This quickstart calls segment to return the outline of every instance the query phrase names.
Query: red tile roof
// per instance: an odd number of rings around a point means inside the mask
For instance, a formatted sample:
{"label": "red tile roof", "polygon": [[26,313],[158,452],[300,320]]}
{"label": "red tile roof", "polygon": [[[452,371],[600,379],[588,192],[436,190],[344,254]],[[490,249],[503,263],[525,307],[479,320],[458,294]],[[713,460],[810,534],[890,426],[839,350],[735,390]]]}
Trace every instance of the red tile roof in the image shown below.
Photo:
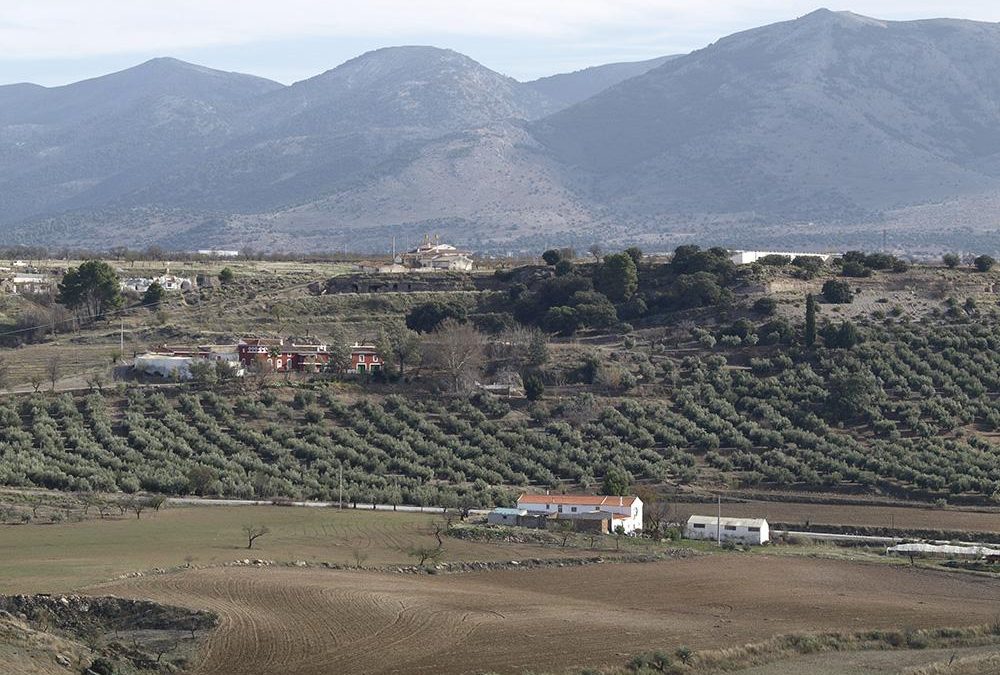
{"label": "red tile roof", "polygon": [[631,506],[637,498],[633,496],[620,497],[616,496],[588,495],[549,495],[523,494],[518,498],[518,503],[570,505],[609,506]]}

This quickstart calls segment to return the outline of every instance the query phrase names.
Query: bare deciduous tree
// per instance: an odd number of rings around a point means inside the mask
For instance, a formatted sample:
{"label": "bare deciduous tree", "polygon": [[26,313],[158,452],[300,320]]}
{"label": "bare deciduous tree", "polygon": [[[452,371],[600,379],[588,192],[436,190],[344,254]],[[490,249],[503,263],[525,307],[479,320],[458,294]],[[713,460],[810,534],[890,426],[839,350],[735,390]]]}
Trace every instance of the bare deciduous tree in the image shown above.
{"label": "bare deciduous tree", "polygon": [[95,505],[98,510],[99,514],[101,520],[105,519],[110,510],[112,506],[110,502],[103,500],[98,500]]}
{"label": "bare deciduous tree", "polygon": [[555,531],[561,538],[560,544],[562,548],[566,547],[570,536],[575,532],[575,527],[573,521],[567,519],[555,520]]}
{"label": "bare deciduous tree", "polygon": [[453,392],[461,391],[466,383],[478,373],[483,363],[485,342],[483,336],[470,324],[462,324],[452,319],[448,319],[436,330],[427,336],[424,344],[426,361],[445,374]]}
{"label": "bare deciduous tree", "polygon": [[414,546],[408,550],[408,554],[412,557],[418,560],[418,565],[422,567],[428,562],[437,562],[444,553],[444,549],[438,546]]}
{"label": "bare deciduous tree", "polygon": [[129,507],[135,514],[137,519],[141,519],[141,513],[147,508],[151,506],[151,497],[137,497],[131,500]]}
{"label": "bare deciduous tree", "polygon": [[55,392],[56,382],[61,378],[62,368],[61,358],[57,355],[53,355],[48,361],[46,365],[46,374],[51,386],[51,390]]}
{"label": "bare deciduous tree", "polygon": [[243,531],[247,538],[247,548],[248,550],[252,549],[254,544],[257,539],[271,532],[267,526],[257,525],[244,525]]}

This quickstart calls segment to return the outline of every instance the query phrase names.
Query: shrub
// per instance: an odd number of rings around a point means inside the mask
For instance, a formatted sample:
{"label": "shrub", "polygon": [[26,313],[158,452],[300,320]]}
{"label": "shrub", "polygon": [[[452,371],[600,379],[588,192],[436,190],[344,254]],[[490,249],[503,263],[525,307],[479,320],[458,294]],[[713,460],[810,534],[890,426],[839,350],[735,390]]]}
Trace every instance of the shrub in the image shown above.
{"label": "shrub", "polygon": [[853,298],[853,291],[849,282],[832,279],[824,283],[822,290],[822,294],[827,303],[842,304],[852,303]]}
{"label": "shrub", "polygon": [[951,269],[956,268],[960,263],[960,257],[956,254],[952,253],[948,253],[942,257],[942,261],[945,266]]}
{"label": "shrub", "polygon": [[528,400],[533,401],[539,400],[543,397],[545,388],[542,378],[536,373],[529,373],[524,376],[523,381],[526,396]]}
{"label": "shrub", "polygon": [[777,302],[775,299],[768,297],[764,297],[757,300],[753,303],[753,311],[763,316],[771,316],[776,310],[777,306]]}
{"label": "shrub", "polygon": [[542,255],[542,259],[547,265],[554,266],[562,260],[562,256],[559,250],[555,249],[550,249],[545,251]]}
{"label": "shrub", "polygon": [[975,268],[980,272],[987,272],[992,269],[996,262],[994,258],[988,255],[981,255],[975,258],[974,263]]}

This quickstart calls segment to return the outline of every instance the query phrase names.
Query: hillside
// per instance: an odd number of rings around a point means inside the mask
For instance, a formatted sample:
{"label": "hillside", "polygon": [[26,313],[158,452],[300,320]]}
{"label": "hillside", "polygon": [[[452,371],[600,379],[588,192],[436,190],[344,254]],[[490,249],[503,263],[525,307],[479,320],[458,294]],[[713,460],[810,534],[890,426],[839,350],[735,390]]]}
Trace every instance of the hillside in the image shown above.
{"label": "hillside", "polygon": [[536,136],[567,166],[580,170],[573,177],[586,193],[641,224],[662,213],[751,214],[769,220],[863,221],[896,207],[997,188],[998,139],[990,131],[1000,120],[997,98],[1000,87],[1000,26],[958,21],[883,22],[849,13],[820,10],[802,18],[734,35],[687,56],[681,57],[543,121],[535,127]]}
{"label": "hillside", "polygon": [[568,73],[563,73],[537,79],[527,83],[527,86],[541,94],[554,104],[562,108],[569,107],[585,100],[619,83],[647,72],[676,57],[672,55],[643,61],[615,63],[591,67]]}
{"label": "hillside", "polygon": [[583,248],[596,241],[634,241],[655,249],[693,240],[734,247],[871,248],[886,226],[897,249],[913,252],[981,249],[998,223],[993,205],[1000,194],[1000,29],[998,25],[954,20],[891,22],[821,9],[801,18],[738,33],[688,55],[635,63],[611,64],[521,84],[453,51],[421,46],[382,48],[291,86],[161,58],[110,76],[52,89],[23,84],[0,89],[0,241],[102,247],[112,237],[134,245],[241,247],[248,244],[275,249],[383,248],[392,235],[407,242],[431,231],[485,251],[530,250],[559,241]]}

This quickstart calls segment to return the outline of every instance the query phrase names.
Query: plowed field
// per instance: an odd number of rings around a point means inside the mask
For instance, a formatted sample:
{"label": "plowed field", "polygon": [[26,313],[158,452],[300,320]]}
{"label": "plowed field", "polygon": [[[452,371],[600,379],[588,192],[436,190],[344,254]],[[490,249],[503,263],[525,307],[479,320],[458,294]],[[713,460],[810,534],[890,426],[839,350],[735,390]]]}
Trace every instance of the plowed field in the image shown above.
{"label": "plowed field", "polygon": [[1000,608],[1000,581],[896,566],[765,556],[716,555],[676,561],[431,576],[289,568],[213,568],[102,585],[99,591],[218,611],[223,621],[206,645],[196,672],[206,675],[233,674],[421,673],[514,672],[625,663],[629,654],[653,648],[716,648],[795,631],[964,625],[993,621]]}

